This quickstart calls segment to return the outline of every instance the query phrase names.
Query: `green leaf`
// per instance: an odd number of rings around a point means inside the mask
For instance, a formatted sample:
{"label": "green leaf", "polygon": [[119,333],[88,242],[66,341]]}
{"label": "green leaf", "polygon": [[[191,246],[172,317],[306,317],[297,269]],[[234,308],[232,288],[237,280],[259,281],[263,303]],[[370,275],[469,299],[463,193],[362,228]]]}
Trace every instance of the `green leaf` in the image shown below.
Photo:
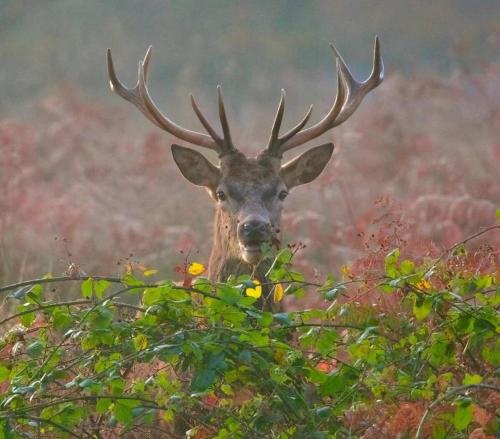
{"label": "green leaf", "polygon": [[215,371],[212,369],[203,369],[197,373],[193,378],[191,382],[191,390],[198,392],[202,392],[208,389],[212,384],[215,378]]}
{"label": "green leaf", "polygon": [[212,293],[212,283],[210,280],[205,277],[197,277],[194,282],[193,285],[195,289],[208,294]]}
{"label": "green leaf", "polygon": [[276,256],[275,260],[282,264],[287,264],[291,262],[293,258],[293,252],[289,249],[281,249]]}
{"label": "green leaf", "polygon": [[471,374],[466,373],[464,378],[463,381],[463,385],[473,385],[481,383],[483,379],[482,376],[481,376],[477,374],[469,375]]}
{"label": "green leaf", "polygon": [[111,284],[109,281],[105,280],[94,280],[93,283],[94,294],[95,294],[97,298],[102,299],[103,296],[105,291],[109,288]]}
{"label": "green leaf", "polygon": [[173,410],[168,409],[170,410],[165,410],[162,416],[162,418],[165,422],[169,423],[173,421],[174,419],[174,414]]}
{"label": "green leaf", "polygon": [[425,297],[420,295],[415,298],[413,309],[413,313],[418,320],[423,320],[428,316],[431,311],[432,307],[432,301],[429,297]]}
{"label": "green leaf", "polygon": [[397,248],[388,253],[384,259],[384,263],[386,275],[391,278],[393,278],[399,275],[399,271],[397,269],[396,265],[398,261],[400,256],[400,252],[399,248]]}
{"label": "green leaf", "polygon": [[88,388],[93,386],[97,384],[99,384],[98,381],[88,378],[79,382],[79,387],[82,388]]}
{"label": "green leaf", "polygon": [[29,312],[31,313],[24,314],[19,317],[19,318],[21,322],[25,327],[29,327],[32,325],[36,318],[36,316],[34,312]]}
{"label": "green leaf", "polygon": [[399,269],[400,267],[401,274],[406,275],[408,275],[414,273],[415,269],[415,265],[413,261],[409,260],[403,260],[401,263]]}
{"label": "green leaf", "polygon": [[92,297],[93,293],[93,285],[92,278],[89,277],[81,283],[81,296],[88,299]]}
{"label": "green leaf", "polygon": [[161,289],[162,295],[165,299],[177,302],[184,302],[190,299],[190,295],[185,289],[181,287],[177,287],[174,285],[167,285],[160,287]]}
{"label": "green leaf", "polygon": [[446,439],[446,434],[447,434],[445,426],[442,424],[440,423],[433,426],[432,435],[432,439]]}
{"label": "green leaf", "polygon": [[[94,310],[89,318],[89,326],[93,329],[107,330],[108,331],[110,326],[113,319],[113,312],[108,308],[102,306],[94,309]],[[107,335],[112,337],[113,333],[111,332],[107,332]],[[105,335],[104,332],[100,334]]]}
{"label": "green leaf", "polygon": [[309,378],[313,383],[318,384],[322,384],[326,382],[328,378],[327,374],[323,372],[313,368],[314,369],[309,369],[308,374]]}
{"label": "green leaf", "polygon": [[262,334],[258,332],[252,332],[248,333],[245,333],[240,335],[239,339],[241,340],[239,341],[247,341],[257,347],[263,347],[268,345],[269,343],[269,336]]}
{"label": "green leaf", "polygon": [[384,283],[386,282],[379,284],[378,287],[382,292],[387,293],[393,293],[395,290],[396,289],[388,284],[390,283]]}
{"label": "green leaf", "polygon": [[[226,284],[217,284],[217,295],[226,303],[233,305],[239,303],[242,297],[241,292],[240,294],[240,289]],[[253,289],[255,285],[250,281]]]}
{"label": "green leaf", "polygon": [[36,283],[26,295],[27,302],[33,304],[39,304],[42,300],[43,289],[42,285]]}
{"label": "green leaf", "polygon": [[318,416],[320,418],[325,418],[329,417],[332,412],[332,408],[329,406],[326,406],[316,409],[316,416]]}
{"label": "green leaf", "polygon": [[148,339],[146,335],[144,334],[137,334],[139,335],[135,336],[133,340],[135,349],[137,351],[141,351],[147,348],[148,344]]}
{"label": "green leaf", "polygon": [[162,296],[161,290],[158,286],[154,288],[146,288],[144,291],[142,298],[143,304],[148,307],[152,305],[163,301]]}
{"label": "green leaf", "polygon": [[453,418],[453,423],[456,429],[460,431],[465,429],[470,423],[472,419],[473,413],[473,408],[472,399],[468,398],[461,397],[456,400],[454,404],[456,406]]}
{"label": "green leaf", "polygon": [[274,320],[275,320],[282,325],[287,326],[293,324],[293,321],[290,313],[284,312],[280,312],[273,314]]}
{"label": "green leaf", "polygon": [[337,395],[341,390],[345,388],[348,384],[338,373],[334,373],[329,375],[326,381],[321,385],[320,389],[322,394],[327,396],[331,396],[333,397]]}
{"label": "green leaf", "polygon": [[26,350],[27,353],[30,357],[35,358],[39,357],[43,351],[44,347],[42,343],[41,342],[37,340],[29,345],[28,346]]}
{"label": "green leaf", "polygon": [[85,298],[89,299],[95,295],[98,299],[102,299],[105,291],[110,287],[111,283],[106,280],[96,280],[90,277],[82,282],[81,287],[81,295]]}
{"label": "green leaf", "polygon": [[338,296],[346,291],[346,286],[341,284],[325,291],[324,294],[325,299],[331,301],[335,300]]}
{"label": "green leaf", "polygon": [[144,282],[138,279],[131,273],[127,273],[122,276],[121,280],[125,285],[133,287],[142,286],[144,285]]}
{"label": "green leaf", "polygon": [[96,405],[96,412],[100,414],[106,413],[110,407],[112,402],[111,401],[110,399],[106,398],[101,398],[97,400]]}
{"label": "green leaf", "polygon": [[116,377],[109,382],[109,386],[110,390],[113,395],[120,395],[123,393],[126,384],[123,378]]}
{"label": "green leaf", "polygon": [[336,343],[340,338],[339,334],[335,330],[331,329],[322,329],[316,343],[316,347],[318,351],[322,356],[326,356],[336,349]]}
{"label": "green leaf", "polygon": [[117,420],[125,424],[131,424],[134,418],[134,413],[133,409],[140,405],[139,401],[125,399],[121,399],[114,402],[114,414]]}
{"label": "green leaf", "polygon": [[500,367],[500,340],[495,340],[492,346],[486,346],[482,349],[481,353],[483,358],[490,363],[495,367]]}
{"label": "green leaf", "polygon": [[52,321],[55,328],[59,330],[65,330],[71,326],[73,319],[69,313],[69,312],[61,308],[55,308],[52,314]]}
{"label": "green leaf", "polygon": [[1,383],[9,379],[10,375],[10,369],[4,365],[2,364],[0,364],[0,383]]}

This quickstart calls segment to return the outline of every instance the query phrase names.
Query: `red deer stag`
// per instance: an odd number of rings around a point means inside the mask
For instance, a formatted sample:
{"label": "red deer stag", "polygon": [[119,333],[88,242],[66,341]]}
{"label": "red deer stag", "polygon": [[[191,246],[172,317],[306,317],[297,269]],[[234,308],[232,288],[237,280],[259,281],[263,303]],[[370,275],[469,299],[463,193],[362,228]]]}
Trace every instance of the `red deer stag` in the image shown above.
{"label": "red deer stag", "polygon": [[220,160],[219,166],[215,166],[197,151],[178,145],[172,145],[173,158],[183,176],[193,184],[205,187],[216,204],[213,246],[209,262],[209,277],[213,280],[226,280],[230,274],[251,274],[263,283],[267,263],[263,261],[261,247],[263,243],[279,245],[281,231],[280,222],[283,203],[292,188],[312,181],[319,176],[331,157],[334,147],[331,142],[312,148],[285,164],[281,164],[284,153],[313,139],[344,122],[354,113],[366,94],[379,85],[383,79],[384,71],[378,38],[375,38],[372,72],[365,82],[357,82],[335,47],[330,45],[336,59],[337,75],[337,95],[328,113],[318,122],[309,128],[304,128],[311,116],[312,106],[300,122],[284,134],[280,135],[285,105],[285,93],[283,89],[267,147],[256,158],[248,158],[233,145],[220,86],[218,86],[218,105],[222,136],[210,124],[191,95],[191,104],[196,115],[209,135],[193,131],[178,125],[161,112],[148,91],[147,77],[151,56],[150,46],[143,60],[139,62],[138,81],[134,88],[128,88],[117,78],[110,49],[106,53],[111,90],[134,105],[156,126],[182,140],[217,152]]}

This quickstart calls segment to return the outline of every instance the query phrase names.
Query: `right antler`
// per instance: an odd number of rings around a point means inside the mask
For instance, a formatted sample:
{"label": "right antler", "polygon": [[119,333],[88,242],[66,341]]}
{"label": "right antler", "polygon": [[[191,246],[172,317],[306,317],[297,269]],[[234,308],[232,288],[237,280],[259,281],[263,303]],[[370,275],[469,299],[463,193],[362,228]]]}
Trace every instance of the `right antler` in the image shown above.
{"label": "right antler", "polygon": [[308,120],[312,110],[312,106],[301,122],[281,137],[278,137],[284,111],[284,89],[282,93],[280,103],[276,115],[268,147],[263,153],[276,157],[281,158],[284,152],[303,144],[319,136],[347,120],[355,111],[365,96],[382,82],[384,74],[383,60],[381,56],[379,40],[376,36],[374,45],[373,64],[372,72],[366,81],[358,82],[354,79],[350,71],[335,47],[331,44],[337,63],[337,93],[334,103],[326,116],[312,127],[302,130]]}
{"label": "right antler", "polygon": [[150,45],[143,60],[139,62],[138,75],[138,81],[134,88],[127,88],[118,78],[115,72],[114,65],[110,49],[107,49],[107,55],[108,73],[110,81],[110,86],[112,90],[124,99],[135,105],[146,117],[150,121],[163,130],[168,132],[178,138],[193,144],[207,148],[215,151],[221,156],[236,150],[232,143],[231,136],[227,119],[220,86],[217,87],[218,93],[218,97],[219,115],[223,133],[222,138],[218,135],[201,112],[193,96],[191,95],[191,101],[193,109],[202,124],[210,136],[205,134],[189,130],[178,125],[172,121],[161,112],[151,97],[146,83],[152,48]]}

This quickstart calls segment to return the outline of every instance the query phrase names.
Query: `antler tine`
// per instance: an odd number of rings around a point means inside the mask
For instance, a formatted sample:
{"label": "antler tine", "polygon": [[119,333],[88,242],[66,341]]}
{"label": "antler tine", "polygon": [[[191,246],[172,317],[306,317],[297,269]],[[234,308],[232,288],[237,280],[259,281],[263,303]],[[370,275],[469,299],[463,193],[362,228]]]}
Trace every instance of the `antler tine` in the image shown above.
{"label": "antler tine", "polygon": [[288,140],[294,136],[305,126],[309,119],[312,113],[313,107],[311,104],[307,112],[303,118],[296,126],[291,129],[280,138],[281,145],[287,142]]}
{"label": "antler tine", "polygon": [[297,132],[293,137],[289,136],[289,140],[281,145],[280,149],[282,153],[302,144],[319,136],[333,127],[333,123],[340,112],[344,103],[345,97],[345,89],[340,74],[340,66],[337,61],[337,93],[333,104],[329,111],[323,119],[313,126],[302,131]]}
{"label": "antler tine", "polygon": [[279,141],[279,133],[283,118],[285,105],[285,96],[286,94],[284,89],[281,89],[281,95],[280,100],[272,128],[271,135],[269,140],[268,145],[269,150],[273,150],[278,145]]}
{"label": "antler tine", "polygon": [[230,130],[227,118],[223,99],[221,86],[219,84],[217,87],[218,98],[219,116],[222,129],[223,133],[224,146],[226,150],[233,150],[234,148],[232,142]]}
{"label": "antler tine", "polygon": [[[111,49],[107,48],[107,64],[109,80],[111,90],[124,99],[132,103],[153,123],[159,127],[162,128],[158,122],[150,115],[144,106],[138,90],[139,86],[138,81],[134,88],[127,88],[117,77],[112,56]],[[147,75],[152,46],[149,46],[143,61],[145,66],[145,75]]]}
{"label": "antler tine", "polygon": [[340,63],[340,70],[343,81],[347,88],[347,97],[342,109],[333,126],[338,126],[350,117],[360,104],[366,94],[376,87],[382,82],[384,75],[384,66],[380,51],[380,45],[378,37],[375,37],[372,72],[364,82],[357,82],[354,78],[345,62],[333,44],[330,45],[335,55]]}
{"label": "antler tine", "polygon": [[165,116],[159,109],[152,99],[149,92],[145,79],[144,65],[141,61],[139,64],[139,91],[143,102],[149,112],[160,125],[162,129],[181,139],[191,143],[217,151],[217,152],[221,152],[221,147],[214,139],[204,134],[192,131],[184,128],[176,124]]}
{"label": "antler tine", "polygon": [[275,152],[274,155],[280,156],[286,151],[303,144],[317,137],[347,120],[356,110],[365,96],[382,82],[384,75],[384,67],[380,49],[380,43],[378,37],[375,37],[372,72],[368,78],[363,82],[357,82],[353,77],[349,69],[335,47],[331,45],[332,50],[336,58],[337,72],[337,94],[334,102],[331,108],[325,117],[320,121],[311,127],[304,130],[302,128],[309,117],[309,112],[306,116],[304,124],[297,130],[295,128],[291,130],[280,139],[279,153]]}
{"label": "antler tine", "polygon": [[284,88],[281,91],[281,96],[278,108],[273,125],[271,135],[266,152],[272,156],[276,156],[281,158],[282,154],[281,145],[300,131],[308,121],[312,112],[313,106],[311,105],[304,117],[300,122],[281,137],[279,137],[279,130],[280,130],[283,118],[285,106],[285,98],[286,94]]}
{"label": "antler tine", "polygon": [[194,96],[191,93],[190,96],[192,107],[196,115],[203,126],[214,140],[218,143],[222,145],[223,141],[215,131],[203,114],[195,100]]}
{"label": "antler tine", "polygon": [[183,128],[172,121],[162,113],[152,99],[149,92],[146,81],[147,77],[148,69],[150,63],[152,47],[150,45],[143,60],[139,62],[138,71],[138,82],[134,88],[127,88],[118,78],[116,74],[110,48],[107,52],[108,75],[109,75],[111,89],[124,99],[130,102],[144,114],[146,118],[160,128],[181,139],[190,143],[214,150],[220,154],[225,153],[223,143],[219,137],[212,137],[213,131],[207,130],[210,136]]}

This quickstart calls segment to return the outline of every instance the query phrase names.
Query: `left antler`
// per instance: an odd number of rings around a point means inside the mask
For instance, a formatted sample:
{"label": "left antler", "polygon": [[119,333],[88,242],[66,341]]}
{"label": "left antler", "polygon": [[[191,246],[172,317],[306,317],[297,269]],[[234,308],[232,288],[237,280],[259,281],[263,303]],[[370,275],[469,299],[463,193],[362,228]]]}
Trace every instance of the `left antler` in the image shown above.
{"label": "left antler", "polygon": [[223,133],[223,138],[218,135],[201,112],[193,96],[191,94],[191,101],[194,111],[209,135],[189,130],[176,124],[160,111],[150,95],[147,84],[147,76],[152,47],[150,45],[143,60],[139,62],[138,77],[138,81],[134,88],[127,88],[118,78],[116,74],[110,48],[107,52],[108,73],[109,77],[111,89],[124,99],[130,102],[140,110],[146,117],[150,121],[163,130],[177,137],[190,143],[204,147],[216,151],[220,156],[237,151],[232,142],[220,86],[218,86],[218,97],[219,115]]}
{"label": "left antler", "polygon": [[384,75],[384,66],[380,51],[380,44],[377,36],[374,43],[373,66],[370,76],[363,82],[357,82],[353,77],[349,69],[335,47],[331,43],[331,48],[336,58],[337,72],[337,95],[331,108],[322,120],[307,129],[303,129],[311,114],[312,106],[299,124],[279,138],[279,132],[284,112],[284,101],[285,95],[283,90],[273,126],[268,148],[262,153],[276,157],[281,158],[284,152],[303,144],[319,136],[346,121],[355,111],[365,96],[382,82]]}

